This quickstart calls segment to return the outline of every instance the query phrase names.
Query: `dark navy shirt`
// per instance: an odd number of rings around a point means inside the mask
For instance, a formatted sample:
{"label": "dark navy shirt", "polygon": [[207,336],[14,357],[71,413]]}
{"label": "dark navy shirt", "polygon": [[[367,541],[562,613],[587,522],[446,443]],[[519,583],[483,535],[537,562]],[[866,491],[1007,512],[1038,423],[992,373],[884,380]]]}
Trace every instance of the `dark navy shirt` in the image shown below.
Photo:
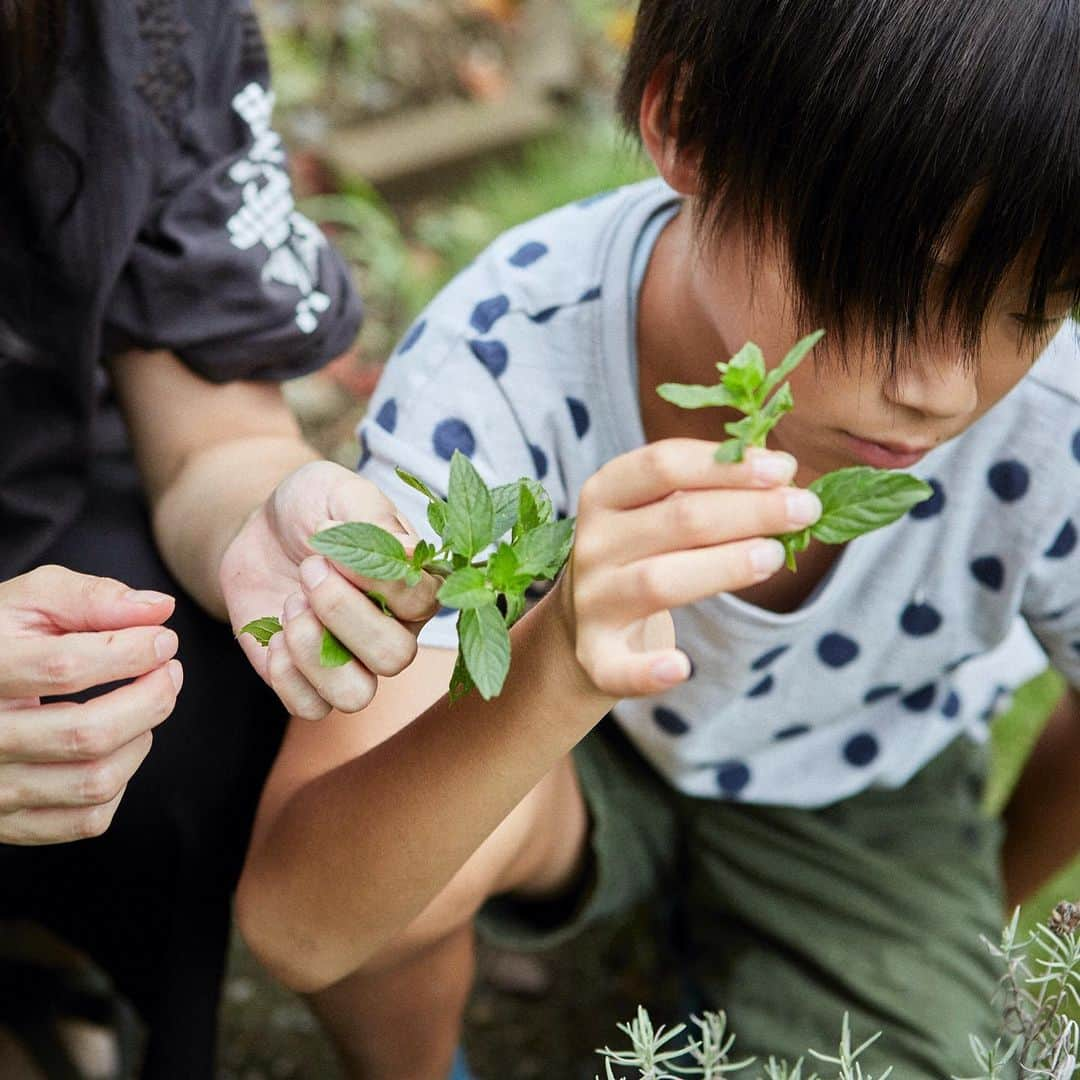
{"label": "dark navy shirt", "polygon": [[[349,347],[359,326],[360,308],[344,266],[315,226],[295,210],[280,139],[269,124],[272,104],[265,51],[248,0],[73,0],[68,36],[42,139],[26,163],[25,197],[16,214],[34,224],[34,256],[27,250],[25,266],[52,268],[20,298],[11,278],[0,291],[0,581],[30,567],[78,514],[83,504],[93,459],[108,436],[110,404],[102,358],[128,348],[170,349],[195,372],[212,381],[289,378],[314,369]],[[0,207],[0,241],[7,266],[20,266],[16,224],[14,207]]]}

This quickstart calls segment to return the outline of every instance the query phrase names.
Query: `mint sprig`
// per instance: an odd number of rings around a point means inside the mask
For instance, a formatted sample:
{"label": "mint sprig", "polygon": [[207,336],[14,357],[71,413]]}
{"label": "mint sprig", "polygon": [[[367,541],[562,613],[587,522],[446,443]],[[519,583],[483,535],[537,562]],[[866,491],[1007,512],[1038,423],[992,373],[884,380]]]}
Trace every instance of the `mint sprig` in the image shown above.
{"label": "mint sprig", "polygon": [[[510,667],[510,627],[525,613],[527,589],[537,580],[554,580],[565,564],[573,544],[574,520],[556,520],[552,503],[542,484],[527,478],[490,489],[467,457],[456,451],[451,462],[449,487],[445,501],[416,477],[398,468],[399,479],[428,498],[428,519],[442,546],[421,540],[410,555],[397,538],[371,523],[348,523],[322,531],[311,538],[312,549],[367,578],[417,585],[425,572],[444,579],[437,596],[441,605],[458,611],[459,658],[451,678],[450,701],[459,700],[475,687],[486,701],[500,694]],[[348,650],[326,629],[320,657],[324,666],[340,666],[352,658]],[[276,618],[265,618],[246,625],[239,633],[252,633],[264,647],[282,627]],[[391,615],[384,597],[374,592],[367,594]],[[476,558],[494,544],[496,549],[486,561]]]}
{"label": "mint sprig", "polygon": [[[795,406],[788,377],[825,335],[820,330],[799,341],[775,369],[768,371],[760,348],[749,342],[729,361],[717,364],[722,379],[714,386],[663,384],[656,390],[662,398],[682,408],[724,407],[744,413],[742,418],[723,425],[730,438],[719,445],[715,456],[718,462],[741,462],[748,447],[765,447],[768,435],[784,415]],[[860,466],[827,473],[808,486],[822,500],[822,517],[811,527],[778,537],[785,547],[788,569],[797,570],[796,555],[807,548],[812,538],[827,544],[840,544],[893,523],[914,506],[933,496],[931,486],[909,474]]]}

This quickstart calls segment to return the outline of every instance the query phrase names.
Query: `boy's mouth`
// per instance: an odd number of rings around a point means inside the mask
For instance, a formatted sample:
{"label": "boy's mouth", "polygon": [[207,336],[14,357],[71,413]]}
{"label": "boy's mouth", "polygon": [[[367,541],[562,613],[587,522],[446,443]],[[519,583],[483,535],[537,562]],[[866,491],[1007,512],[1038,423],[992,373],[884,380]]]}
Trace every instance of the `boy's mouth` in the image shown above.
{"label": "boy's mouth", "polygon": [[924,457],[934,447],[905,444],[882,443],[863,439],[845,431],[844,435],[851,453],[862,462],[875,468],[890,469],[905,469],[911,467]]}

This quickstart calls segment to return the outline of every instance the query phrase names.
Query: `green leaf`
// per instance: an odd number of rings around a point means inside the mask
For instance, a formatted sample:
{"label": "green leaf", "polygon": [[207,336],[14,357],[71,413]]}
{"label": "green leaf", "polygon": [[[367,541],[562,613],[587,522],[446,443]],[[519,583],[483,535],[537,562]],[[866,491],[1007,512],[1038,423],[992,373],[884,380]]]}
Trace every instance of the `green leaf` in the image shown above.
{"label": "green leaf", "polygon": [[789,383],[784,383],[769,400],[762,409],[760,415],[768,420],[770,431],[783,416],[794,408],[794,399]]}
{"label": "green leaf", "polygon": [[513,547],[503,542],[487,562],[487,578],[495,590],[503,594],[523,592],[532,584],[533,579],[532,575],[522,573],[518,557]]}
{"label": "green leaf", "polygon": [[498,540],[517,525],[519,518],[519,503],[520,481],[494,488],[491,492],[495,518],[493,534],[493,539]]}
{"label": "green leaf", "polygon": [[510,637],[502,615],[496,606],[492,606],[463,611],[459,617],[458,629],[462,655],[468,672],[484,700],[491,700],[501,692],[510,666]]}
{"label": "green leaf", "polygon": [[543,486],[537,481],[523,478],[519,483],[519,499],[518,522],[514,529],[512,538],[515,543],[522,535],[554,519],[554,509],[551,500]]}
{"label": "green leaf", "polygon": [[332,632],[324,628],[320,654],[320,665],[325,668],[335,668],[343,666],[353,659],[351,652],[340,642]]}
{"label": "green leaf", "polygon": [[459,652],[451,677],[448,696],[450,704],[454,704],[469,694],[476,687],[467,669],[463,655]]}
{"label": "green leaf", "polygon": [[809,353],[822,339],[825,335],[825,330],[818,330],[799,341],[790,351],[779,365],[767,375],[762,385],[762,398],[767,397],[772,389],[788,378]]}
{"label": "green leaf", "polygon": [[720,463],[739,463],[743,460],[744,446],[742,440],[736,438],[725,441],[718,446],[714,455],[714,459]]}
{"label": "green leaf", "polygon": [[660,385],[657,389],[658,395],[665,400],[684,409],[697,409],[709,407],[737,407],[737,401],[728,388],[721,384],[710,386],[668,383]]}
{"label": "green leaf", "polygon": [[377,591],[370,591],[365,594],[370,600],[378,605],[383,614],[393,618],[394,614],[385,596]]}
{"label": "green leaf", "polygon": [[524,535],[512,546],[519,563],[520,573],[537,578],[554,578],[560,571],[568,556],[573,543],[574,519],[566,519],[561,521],[549,522]]}
{"label": "green leaf", "polygon": [[411,564],[415,569],[422,570],[426,567],[428,563],[434,560],[437,554],[435,547],[425,540],[420,540],[417,545],[410,560]]}
{"label": "green leaf", "polygon": [[447,512],[447,506],[446,501],[429,502],[427,514],[430,526],[445,543],[448,531]]}
{"label": "green leaf", "polygon": [[438,593],[438,599],[446,607],[462,610],[492,605],[496,603],[496,593],[487,586],[487,581],[484,571],[476,567],[467,567],[452,574],[443,584]]}
{"label": "green leaf", "polygon": [[311,545],[318,552],[363,576],[378,580],[402,580],[408,575],[411,565],[401,542],[383,529],[368,523],[346,523],[321,532],[311,538]]}
{"label": "green leaf", "polygon": [[446,539],[454,553],[471,559],[491,543],[494,538],[495,516],[491,493],[470,460],[461,451],[455,451],[451,463],[447,519],[448,532]]}
{"label": "green leaf", "polygon": [[271,639],[284,628],[279,619],[275,617],[264,617],[248,623],[237,632],[237,637],[250,633],[261,646],[267,647]]}
{"label": "green leaf", "polygon": [[811,537],[811,530],[809,527],[798,532],[781,535],[778,539],[782,542],[786,555],[786,567],[793,572],[797,571],[796,555],[805,550],[809,545]]}
{"label": "green leaf", "polygon": [[720,366],[723,387],[729,392],[733,405],[738,408],[749,410],[757,407],[760,403],[759,392],[766,378],[766,368],[763,355],[759,347],[752,342],[747,342],[731,360]]}
{"label": "green leaf", "polygon": [[432,502],[438,502],[442,501],[423,481],[399,467],[395,469],[397,475],[405,484],[421,493]]}
{"label": "green leaf", "polygon": [[822,517],[811,528],[812,536],[825,543],[839,544],[893,523],[914,506],[931,497],[934,492],[928,484],[908,474],[859,466],[825,474],[809,486],[821,498],[823,509]]}
{"label": "green leaf", "polygon": [[526,608],[526,600],[524,592],[510,593],[505,595],[506,607],[505,622],[507,627],[511,627],[524,615]]}

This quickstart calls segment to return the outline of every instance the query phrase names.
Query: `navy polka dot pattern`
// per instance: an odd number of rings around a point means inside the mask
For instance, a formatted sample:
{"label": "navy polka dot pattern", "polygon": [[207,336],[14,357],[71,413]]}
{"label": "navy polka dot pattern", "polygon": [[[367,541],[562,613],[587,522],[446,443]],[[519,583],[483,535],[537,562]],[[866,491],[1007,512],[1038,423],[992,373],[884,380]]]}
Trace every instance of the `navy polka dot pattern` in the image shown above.
{"label": "navy polka dot pattern", "polygon": [[549,465],[547,457],[542,448],[530,443],[529,448],[538,480],[542,480],[547,476]]}
{"label": "navy polka dot pattern", "polygon": [[1073,437],[1072,446],[1073,457],[1080,463],[1080,431],[1079,429]]}
{"label": "navy polka dot pattern", "polygon": [[1030,484],[1030,473],[1026,466],[1014,459],[996,463],[988,472],[988,483],[994,494],[1004,502],[1011,503],[1019,500],[1026,494]]}
{"label": "navy polka dot pattern", "polygon": [[874,687],[867,691],[863,700],[865,704],[872,704],[897,694],[903,689],[899,685],[893,684],[887,684]]}
{"label": "navy polka dot pattern", "polygon": [[751,689],[747,693],[746,697],[753,698],[760,697],[769,693],[774,688],[774,676],[768,675]]}
{"label": "navy polka dot pattern", "polygon": [[951,720],[956,718],[961,713],[961,700],[958,694],[954,691],[950,691],[941,707],[941,712],[944,717]]}
{"label": "navy polka dot pattern", "polygon": [[543,310],[535,314],[529,314],[529,319],[536,324],[541,325],[550,321],[561,309],[558,305]]}
{"label": "navy polka dot pattern", "polygon": [[979,654],[975,653],[968,653],[958,659],[948,664],[943,670],[947,673],[951,673],[955,671],[965,664],[974,659]]}
{"label": "navy polka dot pattern", "polygon": [[1003,562],[995,556],[985,556],[973,560],[970,565],[971,572],[977,582],[996,593],[1002,589],[1005,577],[1005,568]]}
{"label": "navy polka dot pattern", "polygon": [[566,398],[566,403],[570,412],[576,434],[579,438],[583,438],[588,432],[591,422],[587,408],[583,402],[574,398]]}
{"label": "navy polka dot pattern", "polygon": [[399,355],[403,355],[409,352],[418,342],[425,332],[427,325],[427,321],[422,319],[413,325],[404,338],[399,346],[397,351]]}
{"label": "navy polka dot pattern", "polygon": [[483,301],[476,306],[471,316],[470,323],[474,330],[481,334],[487,334],[499,319],[506,315],[510,308],[510,301],[506,295],[501,294]]}
{"label": "navy polka dot pattern", "polygon": [[865,732],[856,735],[847,741],[843,748],[843,756],[851,765],[862,767],[868,765],[878,756],[880,749],[878,741],[874,735]]}
{"label": "navy polka dot pattern", "polygon": [[393,434],[396,428],[398,412],[396,400],[393,397],[383,403],[376,416],[376,423],[390,434]]}
{"label": "navy polka dot pattern", "polygon": [[372,455],[365,436],[362,432],[359,439],[360,454],[357,466],[357,471],[362,470],[368,463],[371,459]]}
{"label": "navy polka dot pattern", "polygon": [[757,658],[751,665],[751,669],[755,671],[761,671],[768,667],[789,649],[790,645],[781,645],[770,650]]}
{"label": "navy polka dot pattern", "polygon": [[435,615],[436,618],[447,618],[457,614],[456,609],[443,606],[437,611]]}
{"label": "navy polka dot pattern", "polygon": [[913,712],[924,712],[931,708],[936,697],[937,687],[935,683],[929,683],[902,697],[901,702],[906,709]]}
{"label": "navy polka dot pattern", "polygon": [[946,500],[944,489],[937,479],[929,479],[928,482],[933,491],[932,496],[928,499],[912,508],[909,512],[910,516],[917,520],[925,520],[936,516],[941,513],[944,508]]}
{"label": "navy polka dot pattern", "polygon": [[833,632],[826,635],[818,642],[817,651],[821,661],[832,668],[842,668],[856,659],[860,650],[857,643],[845,635]]}
{"label": "navy polka dot pattern", "polygon": [[685,735],[690,730],[690,726],[679,714],[667,707],[657,706],[653,712],[653,719],[657,726],[668,735],[677,736]]}
{"label": "navy polka dot pattern", "polygon": [[496,340],[473,340],[468,343],[473,354],[490,373],[495,378],[499,378],[506,370],[509,360],[509,351],[503,342]]}
{"label": "navy polka dot pattern", "polygon": [[1072,520],[1067,520],[1051,546],[1044,554],[1046,558],[1057,559],[1065,558],[1076,549],[1078,537],[1077,530]]}
{"label": "navy polka dot pattern", "polygon": [[526,268],[532,265],[548,253],[549,249],[544,243],[534,241],[525,244],[510,257],[508,261],[512,266],[519,268]]}
{"label": "navy polka dot pattern", "polygon": [[803,724],[797,724],[783,729],[775,733],[773,737],[776,741],[785,741],[789,739],[796,738],[809,733],[811,730],[810,726]]}
{"label": "navy polka dot pattern", "polygon": [[749,767],[745,762],[733,759],[719,764],[716,770],[717,783],[722,794],[727,797],[734,798],[738,796],[750,782],[751,774]]}
{"label": "navy polka dot pattern", "polygon": [[1072,649],[1080,656],[1080,641],[1075,641],[1071,643]]}
{"label": "navy polka dot pattern", "polygon": [[905,633],[918,637],[931,635],[939,629],[943,621],[940,613],[932,606],[928,604],[910,604],[904,610],[901,616],[900,624]]}
{"label": "navy polka dot pattern", "polygon": [[469,458],[475,453],[476,443],[472,430],[464,421],[456,418],[451,418],[441,422],[436,426],[433,436],[433,446],[437,455],[444,460],[448,461],[452,459],[455,450],[459,450]]}
{"label": "navy polka dot pattern", "polygon": [[591,288],[582,294],[579,301],[581,303],[586,303],[598,300],[602,297],[602,287],[598,286],[597,287]]}

